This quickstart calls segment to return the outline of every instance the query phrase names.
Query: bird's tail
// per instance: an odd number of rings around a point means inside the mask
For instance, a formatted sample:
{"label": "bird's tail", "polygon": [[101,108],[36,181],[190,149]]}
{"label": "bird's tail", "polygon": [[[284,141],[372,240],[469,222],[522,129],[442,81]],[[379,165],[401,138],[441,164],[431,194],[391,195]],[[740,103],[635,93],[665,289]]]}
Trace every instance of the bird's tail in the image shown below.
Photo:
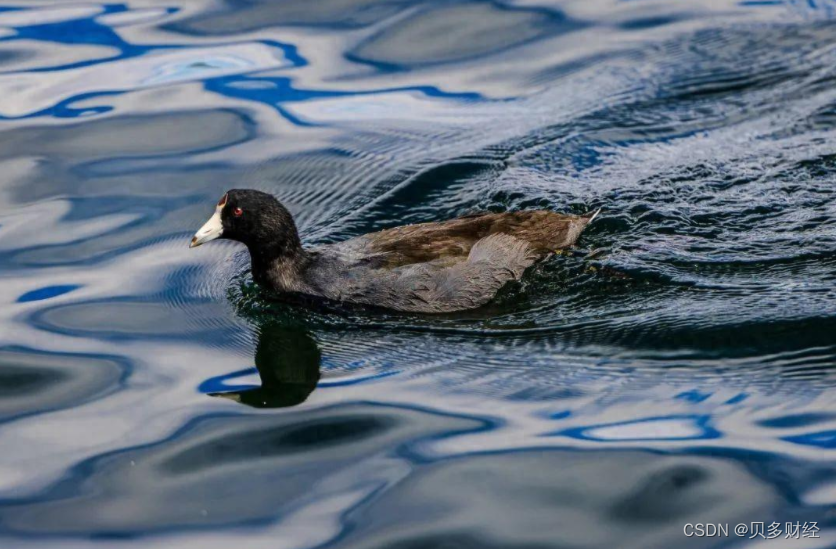
{"label": "bird's tail", "polygon": [[591,223],[601,212],[603,208],[599,208],[593,212],[585,214],[580,217],[586,217],[587,219],[587,224]]}

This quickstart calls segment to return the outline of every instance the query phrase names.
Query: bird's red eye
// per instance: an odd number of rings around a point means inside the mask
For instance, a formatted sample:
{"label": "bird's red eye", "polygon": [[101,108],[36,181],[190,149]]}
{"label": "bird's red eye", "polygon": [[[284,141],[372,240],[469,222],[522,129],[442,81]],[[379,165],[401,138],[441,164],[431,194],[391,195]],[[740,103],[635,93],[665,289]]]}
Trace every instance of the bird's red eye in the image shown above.
{"label": "bird's red eye", "polygon": [[243,211],[240,207],[236,207],[233,211],[233,215],[236,217],[240,217],[243,215]]}

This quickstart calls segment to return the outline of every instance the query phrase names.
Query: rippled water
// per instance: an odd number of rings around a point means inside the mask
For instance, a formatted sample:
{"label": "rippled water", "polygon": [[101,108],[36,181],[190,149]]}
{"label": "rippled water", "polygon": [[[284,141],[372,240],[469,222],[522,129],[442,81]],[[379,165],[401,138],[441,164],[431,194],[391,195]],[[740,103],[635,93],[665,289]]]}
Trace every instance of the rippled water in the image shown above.
{"label": "rippled water", "polygon": [[[54,0],[3,5],[0,15],[0,545],[66,547],[465,548],[616,547],[823,547],[836,545],[836,27],[834,3],[712,0],[707,2],[572,0],[557,3],[448,0],[236,0],[75,4]],[[541,207],[577,213],[603,207],[574,254],[551,259],[480,311],[440,317],[378,313],[311,311],[268,302],[251,282],[246,254],[231,242],[186,249],[190,236],[229,187],[255,187],[278,194],[296,216],[306,243],[328,242],[403,223],[438,220],[470,212]],[[685,537],[686,523],[817,522],[818,538]]]}

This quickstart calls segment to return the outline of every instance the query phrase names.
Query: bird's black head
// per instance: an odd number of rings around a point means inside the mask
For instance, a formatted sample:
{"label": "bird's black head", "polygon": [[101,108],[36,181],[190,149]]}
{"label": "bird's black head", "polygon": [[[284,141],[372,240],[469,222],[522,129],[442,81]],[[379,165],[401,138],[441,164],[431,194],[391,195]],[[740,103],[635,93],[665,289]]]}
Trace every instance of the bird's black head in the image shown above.
{"label": "bird's black head", "polygon": [[283,256],[291,256],[301,251],[301,244],[295,224],[289,211],[272,195],[260,191],[245,189],[232,189],[223,195],[218,203],[214,214],[194,236],[189,247],[195,247],[212,240],[220,238],[241,242],[247,246],[254,261],[258,259],[271,259]]}

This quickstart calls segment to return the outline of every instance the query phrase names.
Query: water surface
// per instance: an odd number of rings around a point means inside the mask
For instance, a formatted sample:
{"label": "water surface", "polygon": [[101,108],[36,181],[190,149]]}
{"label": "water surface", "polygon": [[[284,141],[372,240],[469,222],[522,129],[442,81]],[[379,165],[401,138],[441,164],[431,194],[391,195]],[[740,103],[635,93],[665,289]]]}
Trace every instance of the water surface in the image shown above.
{"label": "water surface", "polygon": [[[827,547],[836,544],[836,25],[830,2],[514,1],[445,0],[136,1],[116,4],[31,2],[0,6],[0,544],[11,547],[510,548]],[[604,208],[572,254],[547,260],[481,310],[437,317],[388,313],[312,311],[270,302],[252,283],[244,250],[226,241],[188,250],[189,240],[226,188],[253,187],[274,193],[293,211],[306,243],[325,243],[405,223],[439,220],[480,210],[543,208],[578,213]],[[817,523],[816,538],[685,537],[685,524]]]}

